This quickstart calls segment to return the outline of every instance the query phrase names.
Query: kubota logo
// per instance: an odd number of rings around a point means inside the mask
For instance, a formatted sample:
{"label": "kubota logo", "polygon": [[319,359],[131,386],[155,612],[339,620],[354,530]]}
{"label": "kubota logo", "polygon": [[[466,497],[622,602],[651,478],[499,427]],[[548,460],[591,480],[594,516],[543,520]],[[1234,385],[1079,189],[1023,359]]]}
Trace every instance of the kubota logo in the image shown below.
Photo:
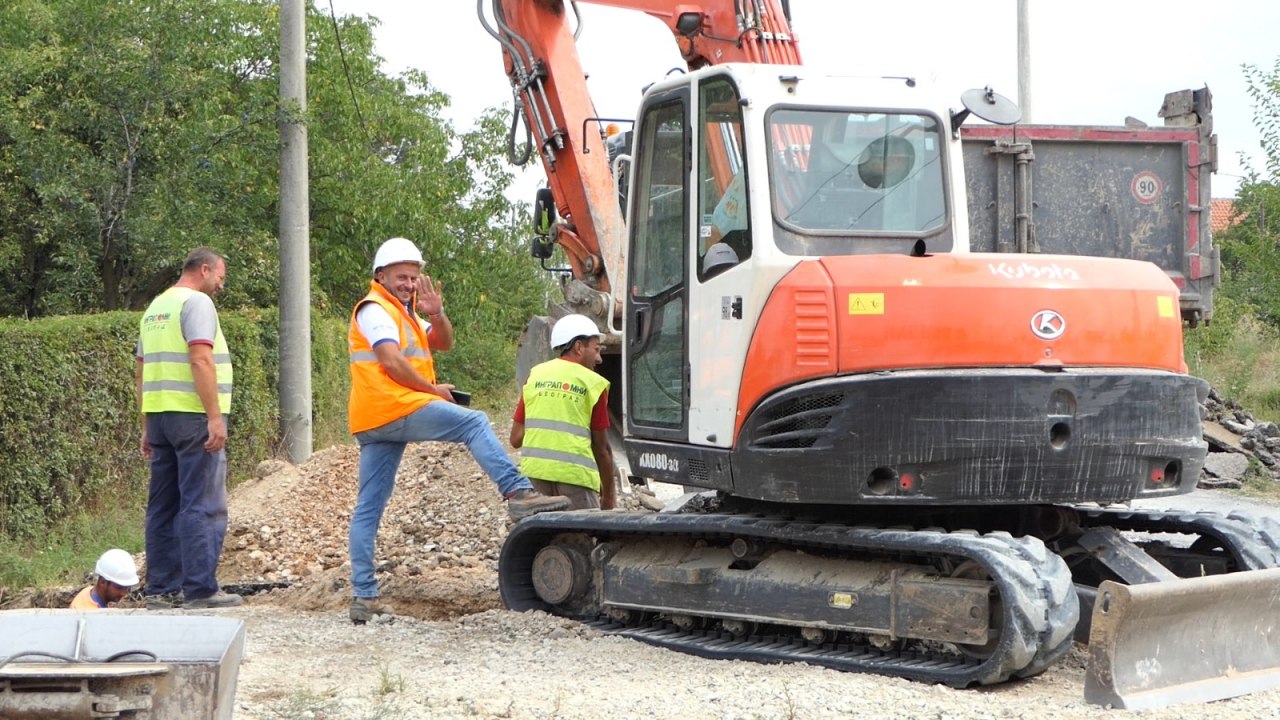
{"label": "kubota logo", "polygon": [[1066,330],[1066,320],[1058,313],[1051,310],[1041,310],[1033,315],[1030,323],[1032,332],[1038,337],[1045,340],[1053,340],[1059,338]]}

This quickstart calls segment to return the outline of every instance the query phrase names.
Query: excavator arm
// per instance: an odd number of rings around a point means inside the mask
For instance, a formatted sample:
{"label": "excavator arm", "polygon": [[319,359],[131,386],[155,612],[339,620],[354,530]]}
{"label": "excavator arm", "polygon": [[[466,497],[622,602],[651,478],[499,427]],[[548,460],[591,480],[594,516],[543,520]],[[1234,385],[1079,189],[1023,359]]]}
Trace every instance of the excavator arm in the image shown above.
{"label": "excavator arm", "polygon": [[639,10],[661,20],[672,32],[682,55],[691,70],[729,62],[776,64],[801,64],[800,52],[790,27],[789,2],[774,0],[715,0],[711,2],[692,3],[663,0],[582,0],[592,4]]}
{"label": "excavator arm", "polygon": [[[529,138],[544,167],[559,220],[545,228],[551,242],[562,247],[574,278],[565,294],[572,307],[609,327],[620,306],[626,236],[613,168],[610,163],[575,41],[575,30],[582,27],[575,2],[559,0],[491,0],[492,23],[486,15],[482,0],[478,0],[477,10],[487,30],[501,44],[507,73],[517,100],[516,114],[524,119]],[[696,3],[663,0],[584,0],[593,4],[637,10],[666,23],[690,69],[728,62],[799,64],[799,48],[790,28],[786,0],[718,0]]]}

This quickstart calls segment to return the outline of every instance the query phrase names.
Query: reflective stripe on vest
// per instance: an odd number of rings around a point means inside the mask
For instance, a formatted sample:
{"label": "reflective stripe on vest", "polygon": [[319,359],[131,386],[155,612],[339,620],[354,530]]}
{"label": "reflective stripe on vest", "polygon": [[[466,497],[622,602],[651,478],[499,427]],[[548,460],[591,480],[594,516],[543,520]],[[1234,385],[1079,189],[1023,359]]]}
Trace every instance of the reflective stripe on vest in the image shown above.
{"label": "reflective stripe on vest", "polygon": [[[171,287],[152,301],[140,320],[140,344],[143,364],[142,383],[142,413],[175,412],[206,413],[196,390],[192,371],[188,343],[181,329],[181,314],[184,304],[199,291],[184,287]],[[230,414],[233,379],[231,356],[218,320],[211,353],[215,369],[219,409],[222,414]]]}
{"label": "reflective stripe on vest", "polygon": [[521,451],[520,472],[526,476],[547,481],[581,486],[600,492],[600,477],[592,449],[590,424],[594,407],[609,385],[608,381],[593,371],[577,363],[561,359],[555,359],[533,367],[522,393],[525,409],[525,433]]}
{"label": "reflective stripe on vest", "polygon": [[400,351],[414,370],[430,383],[435,384],[436,380],[428,339],[419,319],[377,282],[373,280],[368,294],[353,309],[350,320],[348,338],[351,385],[348,407],[349,430],[354,434],[380,427],[410,414],[430,402],[441,399],[437,396],[406,387],[393,380],[382,366],[368,340],[360,330],[356,317],[361,306],[370,301],[378,304],[398,323]]}

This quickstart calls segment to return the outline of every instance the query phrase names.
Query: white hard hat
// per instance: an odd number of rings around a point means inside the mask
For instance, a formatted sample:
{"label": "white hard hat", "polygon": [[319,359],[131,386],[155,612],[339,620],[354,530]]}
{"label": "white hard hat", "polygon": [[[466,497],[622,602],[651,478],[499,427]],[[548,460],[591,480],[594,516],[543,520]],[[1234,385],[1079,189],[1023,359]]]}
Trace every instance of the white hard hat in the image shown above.
{"label": "white hard hat", "polygon": [[384,242],[376,252],[373,267],[375,274],[379,269],[393,264],[409,262],[415,263],[421,267],[424,263],[423,257],[417,246],[410,240],[400,237],[395,237]]}
{"label": "white hard hat", "polygon": [[599,336],[600,334],[595,322],[586,316],[579,314],[569,314],[559,319],[555,324],[551,332],[550,343],[552,349],[557,349],[570,343],[578,337],[587,336]]}
{"label": "white hard hat", "polygon": [[126,551],[119,549],[110,549],[102,554],[96,564],[95,571],[97,575],[119,586],[127,588],[139,584],[139,578],[134,560]]}
{"label": "white hard hat", "polygon": [[739,258],[735,250],[730,246],[722,242],[711,245],[703,259],[703,270],[704,274],[722,266],[728,266],[735,265],[739,262]]}

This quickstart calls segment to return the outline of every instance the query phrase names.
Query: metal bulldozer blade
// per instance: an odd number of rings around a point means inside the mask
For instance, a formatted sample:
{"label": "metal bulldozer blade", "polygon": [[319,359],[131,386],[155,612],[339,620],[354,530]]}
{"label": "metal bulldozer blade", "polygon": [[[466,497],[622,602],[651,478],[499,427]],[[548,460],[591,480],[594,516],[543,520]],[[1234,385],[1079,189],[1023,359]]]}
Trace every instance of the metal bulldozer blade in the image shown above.
{"label": "metal bulldozer blade", "polygon": [[1133,585],[1104,582],[1099,588],[1093,612],[1085,690],[1086,702],[1131,710],[1154,708],[1177,703],[1214,701],[1280,686],[1280,568],[1268,569]]}

